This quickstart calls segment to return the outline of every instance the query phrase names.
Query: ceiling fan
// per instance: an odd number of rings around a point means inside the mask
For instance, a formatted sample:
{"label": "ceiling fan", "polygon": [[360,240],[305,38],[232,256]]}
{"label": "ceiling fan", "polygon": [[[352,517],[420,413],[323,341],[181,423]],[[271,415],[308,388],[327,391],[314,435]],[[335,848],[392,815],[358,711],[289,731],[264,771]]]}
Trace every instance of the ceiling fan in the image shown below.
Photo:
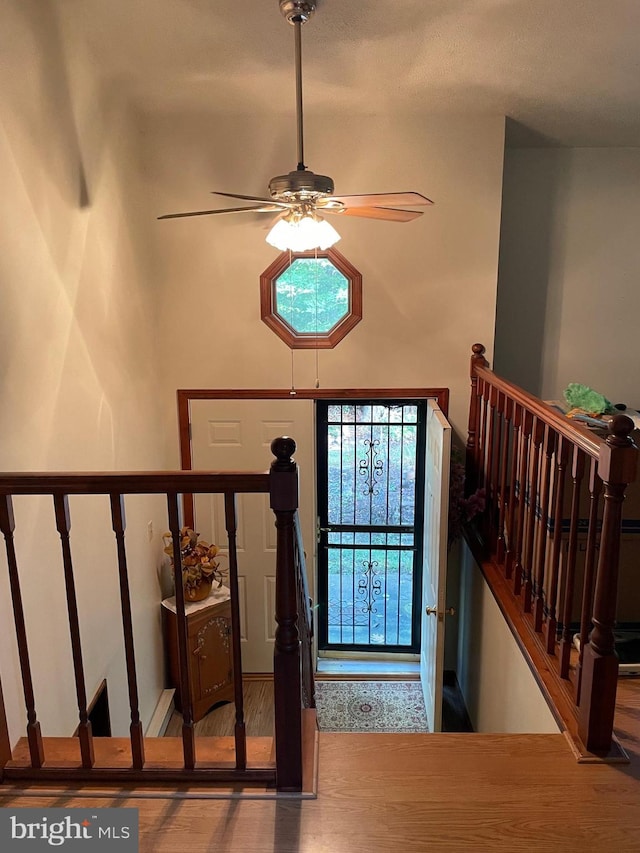
{"label": "ceiling fan", "polygon": [[281,250],[303,251],[316,248],[326,249],[341,238],[333,227],[323,218],[324,214],[351,216],[395,222],[408,222],[421,216],[424,211],[403,209],[433,204],[431,200],[416,192],[375,193],[355,195],[334,195],[334,181],[328,176],[316,174],[307,168],[304,161],[301,43],[301,26],[311,18],[317,7],[315,0],[279,0],[280,11],[295,30],[296,113],[297,125],[297,168],[287,174],[274,177],[269,183],[270,198],[214,191],[214,195],[251,202],[255,204],[226,208],[167,214],[157,218],[167,219],[246,212],[276,214],[276,221],[266,238],[267,242]]}

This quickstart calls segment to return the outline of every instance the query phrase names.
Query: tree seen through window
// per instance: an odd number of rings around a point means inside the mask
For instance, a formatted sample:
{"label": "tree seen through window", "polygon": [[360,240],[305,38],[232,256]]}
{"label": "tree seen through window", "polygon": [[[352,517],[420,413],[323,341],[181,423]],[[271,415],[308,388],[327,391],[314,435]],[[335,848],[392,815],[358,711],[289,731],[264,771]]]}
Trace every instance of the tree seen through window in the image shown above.
{"label": "tree seen through window", "polygon": [[331,247],[327,250],[300,253],[282,252],[260,277],[261,318],[290,348],[333,348],[362,320],[362,276],[347,259]]}
{"label": "tree seen through window", "polygon": [[296,258],[293,262],[275,281],[275,310],[291,327],[298,334],[327,334],[349,311],[349,294],[348,279],[326,258]]}

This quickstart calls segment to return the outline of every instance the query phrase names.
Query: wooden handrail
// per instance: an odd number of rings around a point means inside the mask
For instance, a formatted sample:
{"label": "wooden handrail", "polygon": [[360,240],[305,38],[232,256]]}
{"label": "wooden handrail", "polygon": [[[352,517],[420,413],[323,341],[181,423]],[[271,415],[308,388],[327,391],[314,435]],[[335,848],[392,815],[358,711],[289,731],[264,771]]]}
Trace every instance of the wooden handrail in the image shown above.
{"label": "wooden handrail", "polygon": [[[632,420],[620,414],[611,419],[604,440],[515,384],[494,374],[485,358],[484,345],[473,344],[470,366],[471,392],[466,462],[467,495],[481,488],[487,507],[470,541],[497,600],[530,660],[541,662],[536,676],[580,749],[605,756],[614,747],[612,737],[618,667],[614,638],[623,499],[628,485],[636,479],[638,451],[631,439]],[[586,565],[580,564],[579,535],[587,534]],[[588,522],[583,516],[585,482],[589,493]],[[563,552],[563,518],[568,518],[567,552]],[[580,625],[580,652],[574,649],[575,623]],[[571,494],[569,513],[565,485],[569,482]],[[581,588],[578,582],[578,569],[585,574]],[[601,492],[603,496],[601,523],[599,512]]]}
{"label": "wooden handrail", "polygon": [[163,494],[174,492],[179,494],[194,493],[222,493],[227,492],[250,493],[269,492],[270,482],[269,473],[223,472],[195,470],[191,471],[111,472],[76,472],[72,473],[50,472],[0,473],[0,494],[10,495],[83,494]]}
{"label": "wooden handrail", "polygon": [[550,426],[558,433],[564,436],[590,456],[598,458],[604,441],[579,423],[571,420],[551,406],[513,383],[500,377],[487,367],[475,366],[475,375],[519,405],[525,407],[530,414],[543,423]]}
{"label": "wooden handrail", "polygon": [[[42,780],[106,782],[191,781],[274,781],[279,790],[300,791],[302,786],[302,687],[300,635],[308,643],[310,613],[304,566],[295,556],[305,554],[295,523],[298,501],[298,471],[292,456],[296,444],[290,438],[275,439],[272,446],[276,458],[269,472],[156,471],[126,472],[33,472],[0,474],[0,531],[4,537],[27,719],[27,764],[23,760],[25,748],[19,744],[20,761],[13,761],[0,682],[0,780]],[[180,495],[221,494],[224,498],[226,527],[229,549],[232,646],[236,712],[235,741],[236,764],[215,766],[197,760],[184,594],[181,575]],[[176,616],[182,726],[183,767],[176,765],[174,748],[166,767],[157,761],[158,747],[144,751],[152,739],[145,739],[141,727],[125,536],[124,495],[166,494],[168,525],[172,537],[176,595]],[[70,535],[69,495],[108,495],[116,551],[131,724],[130,729],[131,766],[118,757],[113,764],[97,766],[96,753],[105,754],[102,742],[98,750],[92,735],[88,712],[79,616]],[[13,495],[52,496],[56,525],[60,535],[79,722],[75,744],[60,766],[47,755],[47,739],[42,736],[36,710],[26,626],[22,606],[22,586],[14,544]],[[235,496],[244,493],[269,493],[277,527],[276,578],[276,630],[274,680],[276,711],[276,766],[248,766],[243,707]],[[74,764],[74,751],[80,743],[81,765]],[[123,750],[120,738],[116,752]]]}

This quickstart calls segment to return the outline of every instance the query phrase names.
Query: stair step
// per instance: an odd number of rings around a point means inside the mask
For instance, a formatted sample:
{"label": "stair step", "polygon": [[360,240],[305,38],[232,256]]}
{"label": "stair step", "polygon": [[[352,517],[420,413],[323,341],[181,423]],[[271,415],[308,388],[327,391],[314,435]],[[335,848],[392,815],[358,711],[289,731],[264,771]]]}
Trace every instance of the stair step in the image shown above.
{"label": "stair step", "polygon": [[[233,737],[196,737],[196,759],[198,768],[213,766],[227,769],[235,767],[235,742]],[[183,767],[182,737],[154,737],[144,739],[146,769],[179,768]],[[128,768],[132,766],[130,738],[111,737],[107,738],[94,738],[95,768]],[[77,768],[81,767],[79,740],[74,738],[43,737],[45,767]],[[247,766],[252,769],[263,768],[275,768],[272,752],[273,737],[247,737]],[[21,738],[13,750],[12,759],[6,766],[6,770],[31,767],[27,738]]]}

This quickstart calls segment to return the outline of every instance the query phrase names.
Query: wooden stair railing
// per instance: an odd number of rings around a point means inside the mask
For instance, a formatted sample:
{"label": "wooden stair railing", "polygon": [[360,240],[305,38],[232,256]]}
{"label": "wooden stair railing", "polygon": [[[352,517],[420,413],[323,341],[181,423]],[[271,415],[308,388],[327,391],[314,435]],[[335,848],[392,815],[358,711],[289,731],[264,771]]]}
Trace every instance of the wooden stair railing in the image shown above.
{"label": "wooden stair railing", "polygon": [[[467,539],[500,606],[558,720],[571,737],[579,755],[614,756],[619,752],[613,733],[618,667],[614,641],[623,502],[628,484],[636,479],[638,451],[631,438],[634,423],[623,414],[613,417],[606,438],[599,437],[519,387],[490,371],[482,344],[473,345],[471,360],[471,393],[466,461],[466,495],[483,491],[485,506],[482,516],[467,527]],[[576,633],[580,637],[579,652],[574,643]]]}
{"label": "wooden stair railing", "polygon": [[[273,784],[281,791],[302,790],[303,746],[302,707],[313,707],[313,682],[309,685],[306,661],[311,661],[311,626],[302,547],[297,526],[298,472],[292,457],[296,443],[285,437],[271,443],[276,458],[269,473],[161,472],[119,473],[29,473],[0,475],[0,529],[4,538],[27,723],[26,736],[12,751],[0,681],[0,782],[28,781],[79,784],[175,782]],[[206,739],[195,740],[184,593],[180,567],[180,495],[223,494],[228,543],[236,722],[234,736],[235,762],[215,761]],[[125,537],[125,494],[166,494],[168,519],[174,550],[177,634],[180,677],[179,691],[183,720],[180,750],[173,738],[145,738],[141,724]],[[109,495],[116,551],[130,715],[129,748],[124,738],[93,738],[88,712],[72,543],[69,495]],[[76,738],[43,738],[37,714],[23,599],[26,572],[19,574],[14,537],[13,497],[19,495],[52,495],[57,529],[60,537],[79,724]],[[274,691],[276,712],[275,765],[267,759],[252,761],[248,759],[243,704],[235,498],[238,493],[269,493],[277,527],[276,583],[277,623],[275,650]]]}

